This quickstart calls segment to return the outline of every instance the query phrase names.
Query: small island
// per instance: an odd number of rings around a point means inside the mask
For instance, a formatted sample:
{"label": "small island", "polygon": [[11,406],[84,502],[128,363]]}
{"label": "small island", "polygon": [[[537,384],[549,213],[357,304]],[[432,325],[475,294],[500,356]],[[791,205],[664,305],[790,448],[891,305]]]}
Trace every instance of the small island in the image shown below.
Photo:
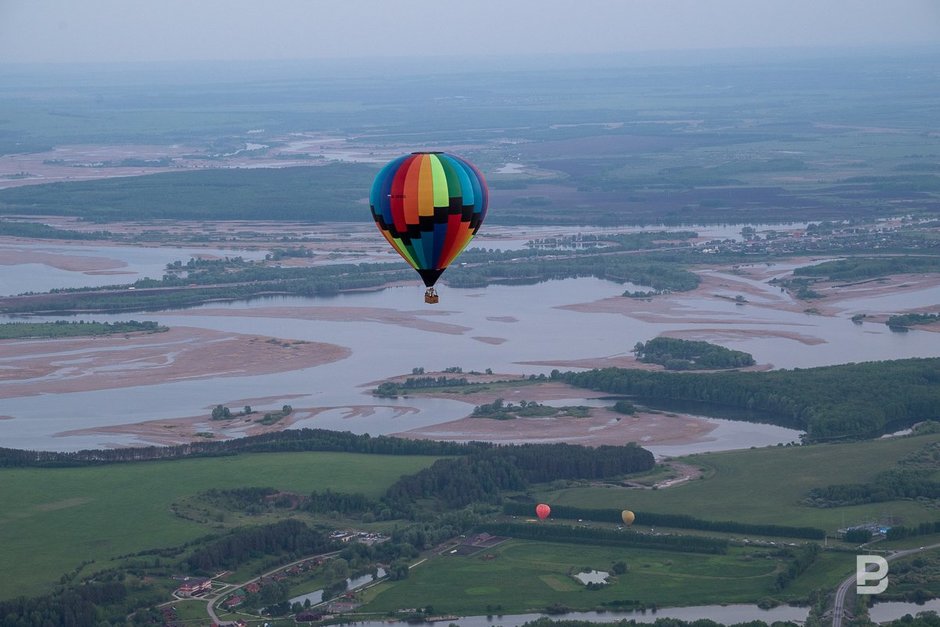
{"label": "small island", "polygon": [[645,343],[639,342],[634,346],[634,352],[638,360],[645,363],[653,363],[661,365],[668,370],[718,370],[753,366],[756,362],[751,354],[741,351],[732,350],[722,346],[702,341],[692,341],[666,337],[657,337]]}
{"label": "small island", "polygon": [[511,402],[507,403],[500,397],[491,403],[475,406],[471,417],[478,418],[487,418],[497,420],[510,420],[519,417],[544,417],[567,416],[575,418],[583,418],[589,415],[590,408],[586,406],[573,406],[557,407],[541,404],[537,402],[528,402],[522,399],[517,405]]}

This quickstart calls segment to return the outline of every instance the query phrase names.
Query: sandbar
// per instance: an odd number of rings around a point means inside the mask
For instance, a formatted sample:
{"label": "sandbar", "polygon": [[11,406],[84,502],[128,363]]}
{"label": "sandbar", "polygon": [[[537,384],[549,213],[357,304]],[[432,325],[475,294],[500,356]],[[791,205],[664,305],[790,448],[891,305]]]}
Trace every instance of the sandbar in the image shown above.
{"label": "sandbar", "polygon": [[[486,441],[505,444],[530,442],[539,443],[565,442],[589,446],[614,445],[636,442],[642,445],[667,444],[676,445],[704,441],[717,425],[703,418],[689,415],[654,411],[639,411],[633,415],[624,415],[605,408],[591,408],[589,417],[518,418],[504,421],[471,417],[474,405],[492,402],[498,398],[517,403],[522,400],[540,402],[567,399],[574,405],[581,399],[602,397],[603,393],[574,387],[561,382],[550,381],[523,385],[516,389],[489,390],[465,394],[434,393],[426,395],[467,402],[467,415],[461,419],[391,434],[397,437],[457,441]],[[54,434],[58,437],[98,435],[120,435],[132,437],[138,444],[173,445],[209,439],[220,440],[281,431],[326,411],[345,410],[344,418],[368,417],[380,407],[391,407],[397,415],[418,412],[416,408],[405,405],[387,406],[379,404],[338,407],[295,407],[290,415],[271,425],[263,425],[257,422],[264,412],[222,420],[212,420],[210,406],[201,414],[187,417],[69,430]],[[223,404],[237,414],[243,406],[274,401],[278,404],[289,404],[289,396],[231,400]],[[512,379],[513,375],[461,375],[480,382]],[[445,373],[430,373],[430,377]]]}
{"label": "sandbar", "polygon": [[[604,407],[591,407],[587,417],[579,418],[565,416],[498,420],[470,416],[471,407],[467,417],[444,423],[393,434],[400,437],[452,441],[485,441],[499,443],[552,443],[563,442],[588,446],[621,445],[632,442],[649,445],[658,444],[686,444],[704,440],[718,425],[703,418],[690,415],[655,411],[639,411],[632,415],[625,415]],[[455,399],[478,405],[491,403],[498,398],[517,404],[523,400],[530,402],[564,401],[570,405],[579,405],[578,399],[599,398],[609,394],[575,387],[561,382],[550,382],[522,385],[517,389],[489,390],[467,394],[434,393],[429,396]]]}
{"label": "sandbar", "polygon": [[25,248],[0,246],[0,266],[12,266],[24,264],[43,264],[61,270],[86,273],[87,274],[121,274],[122,272],[116,269],[127,267],[126,263],[120,260],[95,256],[70,255]]}
{"label": "sandbar", "polygon": [[334,321],[346,322],[350,321],[373,322],[453,335],[460,335],[472,330],[470,327],[434,320],[428,318],[448,315],[447,311],[404,311],[387,308],[365,307],[331,307],[309,306],[307,307],[263,307],[234,310],[229,309],[201,308],[197,312],[185,311],[179,312],[175,315],[226,316],[272,318]]}
{"label": "sandbar", "polygon": [[276,373],[312,367],[346,358],[351,354],[350,349],[333,344],[292,340],[187,327],[175,327],[164,333],[138,333],[82,338],[0,340],[0,398],[5,398],[119,388],[186,380]]}
{"label": "sandbar", "polygon": [[[334,407],[295,407],[289,415],[272,424],[265,425],[259,422],[266,411],[256,411],[248,415],[236,415],[229,419],[211,420],[211,408],[207,407],[202,414],[178,418],[156,420],[107,426],[99,426],[63,431],[53,435],[57,437],[106,435],[127,436],[133,438],[137,445],[149,445],[168,446],[208,440],[228,440],[236,438],[283,431],[298,422],[312,418],[323,412],[339,409],[345,410],[343,418],[354,418],[372,415],[379,406],[367,405],[354,405],[340,408]],[[237,414],[254,399],[238,399],[223,404]],[[288,395],[283,397],[269,397],[253,400],[282,402],[300,395]],[[396,416],[418,411],[409,407],[393,407]]]}

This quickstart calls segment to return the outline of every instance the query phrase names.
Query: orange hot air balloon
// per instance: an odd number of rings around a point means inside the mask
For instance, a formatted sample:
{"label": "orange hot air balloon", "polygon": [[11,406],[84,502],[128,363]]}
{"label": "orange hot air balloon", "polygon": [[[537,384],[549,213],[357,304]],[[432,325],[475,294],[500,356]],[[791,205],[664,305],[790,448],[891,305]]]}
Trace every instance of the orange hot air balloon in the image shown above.
{"label": "orange hot air balloon", "polygon": [[628,510],[622,510],[622,520],[625,525],[630,526],[635,520],[635,515],[632,511]]}
{"label": "orange hot air balloon", "polygon": [[549,505],[542,503],[543,504],[538,504],[535,510],[538,518],[542,520],[546,519],[551,513],[551,509]]}

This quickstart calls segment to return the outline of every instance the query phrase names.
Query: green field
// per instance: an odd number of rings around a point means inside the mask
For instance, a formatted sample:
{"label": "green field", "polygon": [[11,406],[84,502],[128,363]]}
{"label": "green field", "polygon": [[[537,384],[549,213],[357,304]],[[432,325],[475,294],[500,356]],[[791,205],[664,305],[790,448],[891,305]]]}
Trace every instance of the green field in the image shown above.
{"label": "green field", "polygon": [[[268,487],[300,493],[327,490],[379,497],[396,478],[429,466],[436,458],[315,452],[311,453],[267,453],[71,468],[13,468],[0,471],[0,496],[8,505],[0,514],[0,563],[6,575],[0,582],[0,598],[39,594],[52,588],[61,576],[77,570],[82,578],[114,566],[130,567],[125,557],[147,549],[174,547],[232,527],[269,522],[284,514],[253,515],[219,508],[199,495],[210,488]],[[553,607],[623,609],[635,605],[675,606],[718,603],[755,603],[770,597],[784,602],[807,598],[818,590],[830,590],[853,569],[853,553],[828,550],[784,590],[775,590],[776,577],[791,563],[778,554],[779,546],[737,543],[720,555],[512,539],[471,556],[431,555],[412,569],[405,580],[384,582],[364,593],[364,612],[380,613],[431,606],[434,614],[520,613]],[[863,482],[940,438],[940,433],[836,445],[776,447],[691,456],[682,460],[706,468],[705,478],[665,489],[630,489],[558,482],[533,489],[529,496],[551,503],[595,508],[628,507],[639,513],[636,531],[648,531],[642,520],[642,512],[685,513],[704,519],[821,527],[832,533],[839,527],[891,515],[907,526],[937,518],[936,509],[912,500],[828,509],[806,507],[799,502],[809,488],[844,482]],[[571,576],[583,570],[609,570],[619,560],[629,567],[600,590],[588,590]],[[256,573],[260,561],[245,564],[230,581],[243,580]],[[331,525],[346,526],[351,521],[329,519]],[[909,539],[915,546],[926,542],[919,537]]]}
{"label": "green field", "polygon": [[[592,609],[606,603],[621,601],[677,606],[716,602],[752,602],[769,595],[781,561],[766,558],[767,550],[734,548],[726,555],[709,555],[511,540],[498,546],[467,557],[444,555],[412,568],[408,579],[383,584],[370,593],[371,600],[361,611],[386,612],[403,608],[432,606],[435,614],[475,614],[488,607],[495,613],[520,613],[541,610],[558,602],[574,609]],[[572,575],[590,569],[608,571],[612,563],[621,560],[627,563],[628,572],[610,579],[610,584],[601,590],[590,591]]]}
{"label": "green field", "polygon": [[[900,524],[911,526],[940,518],[937,510],[912,500],[896,501],[823,509],[802,505],[801,500],[810,488],[833,484],[866,482],[880,472],[894,467],[898,460],[940,439],[940,434],[839,444],[754,449],[690,456],[682,460],[709,469],[704,478],[660,490],[640,490],[614,487],[586,487],[547,489],[533,496],[547,503],[591,508],[627,508],[639,512],[685,514],[710,520],[734,520],[743,522],[818,527],[831,533],[842,527],[888,516],[900,517]],[[642,526],[642,517],[638,517],[636,524]]]}
{"label": "green field", "polygon": [[315,452],[258,454],[61,469],[30,468],[0,470],[0,562],[0,599],[43,593],[64,574],[88,560],[95,560],[94,571],[104,567],[109,559],[147,549],[176,546],[212,532],[213,528],[174,516],[170,506],[177,500],[212,488],[269,487],[302,493],[329,488],[335,491],[358,492],[377,498],[401,475],[413,473],[431,464],[436,458]]}

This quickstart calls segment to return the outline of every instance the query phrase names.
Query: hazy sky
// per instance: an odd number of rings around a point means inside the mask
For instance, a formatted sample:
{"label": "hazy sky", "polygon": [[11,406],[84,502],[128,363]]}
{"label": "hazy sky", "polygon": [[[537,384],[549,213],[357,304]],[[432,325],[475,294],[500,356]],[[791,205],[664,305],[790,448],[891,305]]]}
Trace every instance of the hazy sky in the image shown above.
{"label": "hazy sky", "polygon": [[607,53],[625,51],[768,47],[853,46],[940,43],[940,0],[0,0],[0,62],[156,61],[202,59],[292,59],[465,54]]}

